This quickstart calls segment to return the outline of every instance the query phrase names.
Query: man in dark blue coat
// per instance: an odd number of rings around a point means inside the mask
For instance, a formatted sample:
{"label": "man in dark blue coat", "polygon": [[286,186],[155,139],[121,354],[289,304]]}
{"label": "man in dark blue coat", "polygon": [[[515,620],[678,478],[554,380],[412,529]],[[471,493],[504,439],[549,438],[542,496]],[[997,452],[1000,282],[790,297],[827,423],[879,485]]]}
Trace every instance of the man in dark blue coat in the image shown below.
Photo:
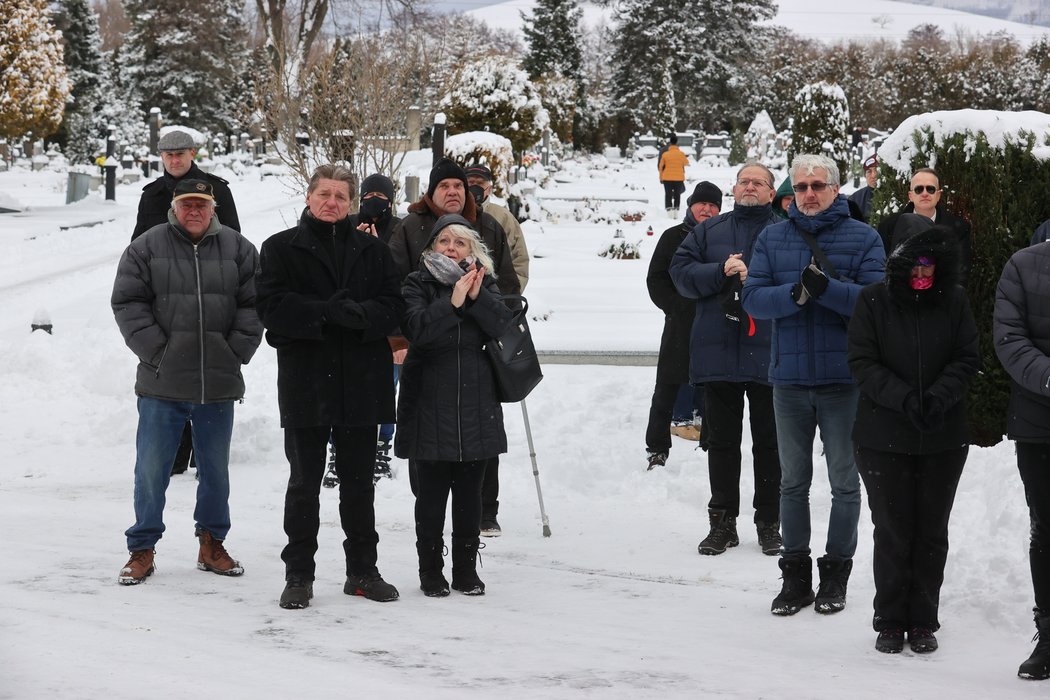
{"label": "man in dark blue coat", "polygon": [[739,543],[735,520],[739,516],[742,426],[745,394],[748,402],[753,446],[755,493],[753,502],[759,544],[765,554],[779,553],[779,491],[780,471],[771,388],[768,381],[770,321],[754,322],[741,308],[740,293],[758,236],[764,228],[779,221],[772,212],[773,174],[762,164],[751,164],[739,169],[733,191],[735,201],[734,210],[698,224],[679,247],[670,266],[671,277],[682,296],[697,300],[690,345],[690,383],[705,385],[705,421],[708,432],[709,474],[712,494],[709,504],[710,534],[698,545],[699,554],[716,555]]}
{"label": "man in dark blue coat", "polygon": [[[842,611],[857,538],[861,501],[860,482],[850,439],[859,395],[847,364],[847,323],[862,288],[884,278],[885,254],[879,234],[869,226],[850,217],[847,199],[839,194],[839,171],[833,160],[821,155],[801,154],[792,161],[790,173],[796,197],[788,212],[790,219],[764,229],[756,244],[742,296],[744,310],[756,319],[773,319],[769,378],[772,383],[781,469],[781,499],[783,588],[770,607],[774,615],[792,615],[816,600],[816,612],[827,614]],[[815,597],[812,588],[809,494],[812,478],[813,439],[819,426],[833,496],[824,558],[817,561],[821,584]]]}

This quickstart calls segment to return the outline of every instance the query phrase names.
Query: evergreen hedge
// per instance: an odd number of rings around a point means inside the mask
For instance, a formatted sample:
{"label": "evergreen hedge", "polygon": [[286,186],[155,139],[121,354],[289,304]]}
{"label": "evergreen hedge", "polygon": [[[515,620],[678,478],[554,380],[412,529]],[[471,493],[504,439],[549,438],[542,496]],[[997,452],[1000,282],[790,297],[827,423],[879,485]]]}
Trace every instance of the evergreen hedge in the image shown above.
{"label": "evergreen hedge", "polygon": [[[1001,441],[1005,433],[1010,381],[994,352],[991,330],[996,288],[1003,268],[1011,255],[1028,244],[1035,228],[1050,215],[1050,134],[1022,130],[1005,140],[1001,147],[990,145],[984,131],[967,129],[953,133],[936,132],[927,124],[912,132],[910,147],[901,149],[898,168],[907,163],[904,171],[894,168],[893,157],[880,158],[879,184],[873,196],[872,225],[877,227],[879,219],[906,205],[911,173],[920,168],[931,167],[937,169],[944,192],[941,201],[950,212],[968,220],[972,228],[972,261],[967,290],[980,336],[982,371],[973,382],[969,398],[969,416],[973,445],[992,446]],[[988,118],[994,120],[995,112],[985,112]],[[980,116],[970,123],[980,124]]]}

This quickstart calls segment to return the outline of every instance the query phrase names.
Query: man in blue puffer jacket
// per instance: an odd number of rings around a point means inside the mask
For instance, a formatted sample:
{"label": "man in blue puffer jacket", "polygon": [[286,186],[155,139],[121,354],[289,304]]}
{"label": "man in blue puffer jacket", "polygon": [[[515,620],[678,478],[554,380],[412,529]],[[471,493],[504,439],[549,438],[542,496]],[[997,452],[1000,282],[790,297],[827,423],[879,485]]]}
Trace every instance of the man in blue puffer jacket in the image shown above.
{"label": "man in blue puffer jacket", "polygon": [[755,163],[740,168],[733,190],[735,204],[733,210],[698,224],[680,245],[670,265],[670,274],[680,295],[696,300],[690,344],[690,383],[705,385],[705,420],[708,432],[711,497],[708,507],[711,531],[698,546],[699,554],[716,555],[739,543],[736,527],[740,504],[741,441],[745,394],[749,408],[755,485],[754,506],[759,545],[766,554],[778,554],[781,543],[779,531],[779,492],[780,472],[771,387],[768,380],[771,321],[753,321],[740,306],[740,293],[760,231],[780,220],[772,213],[773,175],[765,166]]}
{"label": "man in blue puffer jacket", "polygon": [[[790,173],[796,195],[787,221],[766,228],[757,241],[742,294],[743,308],[756,319],[773,319],[770,369],[781,469],[781,513],[783,545],[779,564],[783,574],[783,588],[770,607],[774,615],[792,615],[815,600],[817,612],[827,614],[843,610],[856,544],[861,500],[859,478],[850,438],[859,396],[847,364],[847,323],[862,288],[884,277],[885,253],[878,233],[868,225],[850,218],[846,197],[839,195],[839,173],[835,162],[825,156],[801,154],[792,161]],[[826,458],[832,497],[825,556],[817,560],[820,582],[816,597],[812,589],[809,496],[812,474],[813,439],[819,426]]]}

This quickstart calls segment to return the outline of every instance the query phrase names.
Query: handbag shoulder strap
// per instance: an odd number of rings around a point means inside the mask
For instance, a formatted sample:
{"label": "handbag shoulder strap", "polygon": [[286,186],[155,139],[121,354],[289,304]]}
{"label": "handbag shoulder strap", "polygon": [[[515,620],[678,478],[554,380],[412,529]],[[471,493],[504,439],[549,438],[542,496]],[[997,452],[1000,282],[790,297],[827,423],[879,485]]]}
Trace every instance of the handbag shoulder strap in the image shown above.
{"label": "handbag shoulder strap", "polygon": [[821,268],[828,277],[834,279],[841,279],[835,268],[817,242],[814,236],[806,230],[796,226],[796,228],[813,253],[814,257],[820,265]]}
{"label": "handbag shoulder strap", "polygon": [[501,299],[515,311],[515,317],[524,317],[528,310],[528,302],[526,298],[519,294],[501,294]]}

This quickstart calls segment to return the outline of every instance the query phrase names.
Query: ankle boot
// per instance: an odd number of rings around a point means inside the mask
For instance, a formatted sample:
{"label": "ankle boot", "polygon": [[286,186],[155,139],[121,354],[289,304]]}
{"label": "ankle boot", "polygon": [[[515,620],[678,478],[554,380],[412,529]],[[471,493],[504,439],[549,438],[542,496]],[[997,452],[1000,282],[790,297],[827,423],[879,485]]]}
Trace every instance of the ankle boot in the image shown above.
{"label": "ankle boot", "polygon": [[1037,632],[1034,638],[1037,642],[1036,646],[1029,658],[1019,666],[1018,677],[1034,680],[1044,680],[1050,677],[1050,614],[1038,608],[1034,609]]}
{"label": "ankle boot", "polygon": [[479,545],[479,538],[464,538],[452,536],[452,582],[451,587],[467,595],[485,595],[485,585],[478,576],[476,569]]}
{"label": "ankle boot", "polygon": [[449,585],[442,573],[444,544],[442,539],[418,540],[416,544],[419,565],[420,588],[427,597],[443,597],[449,595]]}
{"label": "ankle boot", "polygon": [[814,593],[812,589],[812,561],[810,557],[796,558],[783,558],[779,559],[779,566],[782,571],[783,584],[781,591],[771,604],[771,611],[774,615],[785,616],[792,615],[814,602]]}
{"label": "ankle boot", "polygon": [[848,580],[852,569],[852,560],[832,560],[826,557],[822,557],[817,560],[820,582],[815,599],[815,611],[822,614],[834,614],[844,609],[845,605]]}
{"label": "ankle boot", "polygon": [[723,510],[709,509],[710,531],[706,538],[698,546],[698,552],[703,555],[717,555],[725,552],[728,547],[733,547],[739,545],[739,540],[736,528],[736,517],[727,515],[727,511]]}

